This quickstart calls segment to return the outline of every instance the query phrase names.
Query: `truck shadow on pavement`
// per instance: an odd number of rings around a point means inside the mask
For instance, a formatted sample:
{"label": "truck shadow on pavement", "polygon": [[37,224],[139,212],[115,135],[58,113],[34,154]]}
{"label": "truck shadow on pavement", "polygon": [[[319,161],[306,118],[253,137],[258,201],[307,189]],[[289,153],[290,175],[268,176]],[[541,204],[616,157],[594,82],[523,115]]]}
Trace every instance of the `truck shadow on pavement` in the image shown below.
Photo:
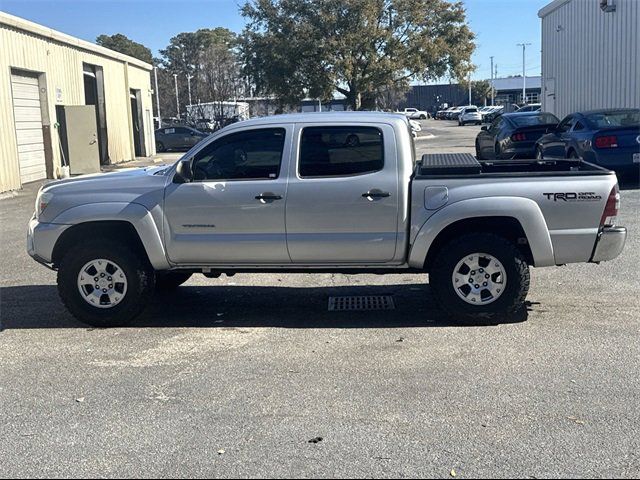
{"label": "truck shadow on pavement", "polygon": [[[319,328],[347,329],[352,328],[465,327],[451,318],[437,306],[427,284],[414,284],[408,283],[373,286],[308,287],[204,286],[184,286],[171,293],[157,294],[145,312],[130,324],[129,328],[232,327]],[[60,301],[55,285],[32,285],[0,288],[1,314],[2,329],[90,328],[73,318]],[[348,296],[352,295],[392,295],[395,306],[395,310],[341,311],[328,311],[329,296]],[[496,324],[520,323],[528,319],[528,307],[511,318],[500,319]]]}

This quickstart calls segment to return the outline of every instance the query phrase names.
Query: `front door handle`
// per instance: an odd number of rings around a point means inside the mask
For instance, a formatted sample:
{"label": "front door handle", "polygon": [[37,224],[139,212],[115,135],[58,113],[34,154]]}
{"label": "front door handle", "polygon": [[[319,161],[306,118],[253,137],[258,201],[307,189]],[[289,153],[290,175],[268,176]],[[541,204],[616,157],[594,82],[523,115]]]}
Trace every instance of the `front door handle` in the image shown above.
{"label": "front door handle", "polygon": [[268,201],[280,200],[282,199],[282,195],[278,195],[268,192],[266,192],[259,195],[256,195],[254,199],[259,200],[263,203],[265,203]]}
{"label": "front door handle", "polygon": [[389,197],[391,193],[375,190],[373,190],[362,194],[362,197],[369,198],[382,198]]}

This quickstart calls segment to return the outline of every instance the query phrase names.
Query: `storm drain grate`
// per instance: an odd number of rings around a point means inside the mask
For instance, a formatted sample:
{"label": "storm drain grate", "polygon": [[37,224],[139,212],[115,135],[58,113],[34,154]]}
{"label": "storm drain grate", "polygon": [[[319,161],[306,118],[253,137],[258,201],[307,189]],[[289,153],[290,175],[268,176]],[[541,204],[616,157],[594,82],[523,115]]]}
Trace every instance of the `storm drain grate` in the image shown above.
{"label": "storm drain grate", "polygon": [[373,295],[371,296],[349,296],[329,297],[328,306],[328,311],[354,311],[377,310],[391,310],[395,309],[394,301],[391,295]]}

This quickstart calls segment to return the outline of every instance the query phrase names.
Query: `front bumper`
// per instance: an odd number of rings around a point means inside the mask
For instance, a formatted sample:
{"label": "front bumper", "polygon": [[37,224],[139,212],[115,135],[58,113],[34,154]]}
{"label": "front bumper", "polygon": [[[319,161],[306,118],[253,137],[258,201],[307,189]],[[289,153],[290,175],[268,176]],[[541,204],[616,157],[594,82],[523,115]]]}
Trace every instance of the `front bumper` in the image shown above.
{"label": "front bumper", "polygon": [[48,264],[52,262],[52,253],[55,245],[60,236],[70,225],[44,223],[39,222],[34,215],[29,222],[27,236],[27,251],[30,256],[40,263]]}
{"label": "front bumper", "polygon": [[596,263],[611,260],[617,257],[622,251],[626,242],[627,230],[623,227],[604,227],[598,236],[592,257],[590,261]]}

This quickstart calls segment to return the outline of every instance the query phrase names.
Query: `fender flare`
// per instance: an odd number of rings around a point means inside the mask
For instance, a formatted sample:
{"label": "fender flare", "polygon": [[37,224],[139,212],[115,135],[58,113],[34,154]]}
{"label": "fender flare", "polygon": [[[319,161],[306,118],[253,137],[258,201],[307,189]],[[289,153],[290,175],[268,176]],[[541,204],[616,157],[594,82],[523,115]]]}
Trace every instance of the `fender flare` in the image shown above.
{"label": "fender flare", "polygon": [[430,217],[421,227],[411,247],[409,255],[409,265],[414,268],[423,268],[429,249],[437,237],[446,227],[460,220],[482,217],[510,217],[516,219],[522,227],[527,238],[534,260],[534,266],[538,267],[551,266],[555,265],[555,261],[551,237],[543,215],[537,203],[528,198],[516,197],[497,196],[463,200],[446,206]]}
{"label": "fender flare", "polygon": [[145,249],[152,266],[157,270],[170,268],[160,233],[151,213],[147,208],[140,204],[121,202],[103,202],[82,205],[70,208],[60,213],[52,222],[56,224],[77,225],[90,222],[109,221],[122,221],[130,223],[135,229]]}

